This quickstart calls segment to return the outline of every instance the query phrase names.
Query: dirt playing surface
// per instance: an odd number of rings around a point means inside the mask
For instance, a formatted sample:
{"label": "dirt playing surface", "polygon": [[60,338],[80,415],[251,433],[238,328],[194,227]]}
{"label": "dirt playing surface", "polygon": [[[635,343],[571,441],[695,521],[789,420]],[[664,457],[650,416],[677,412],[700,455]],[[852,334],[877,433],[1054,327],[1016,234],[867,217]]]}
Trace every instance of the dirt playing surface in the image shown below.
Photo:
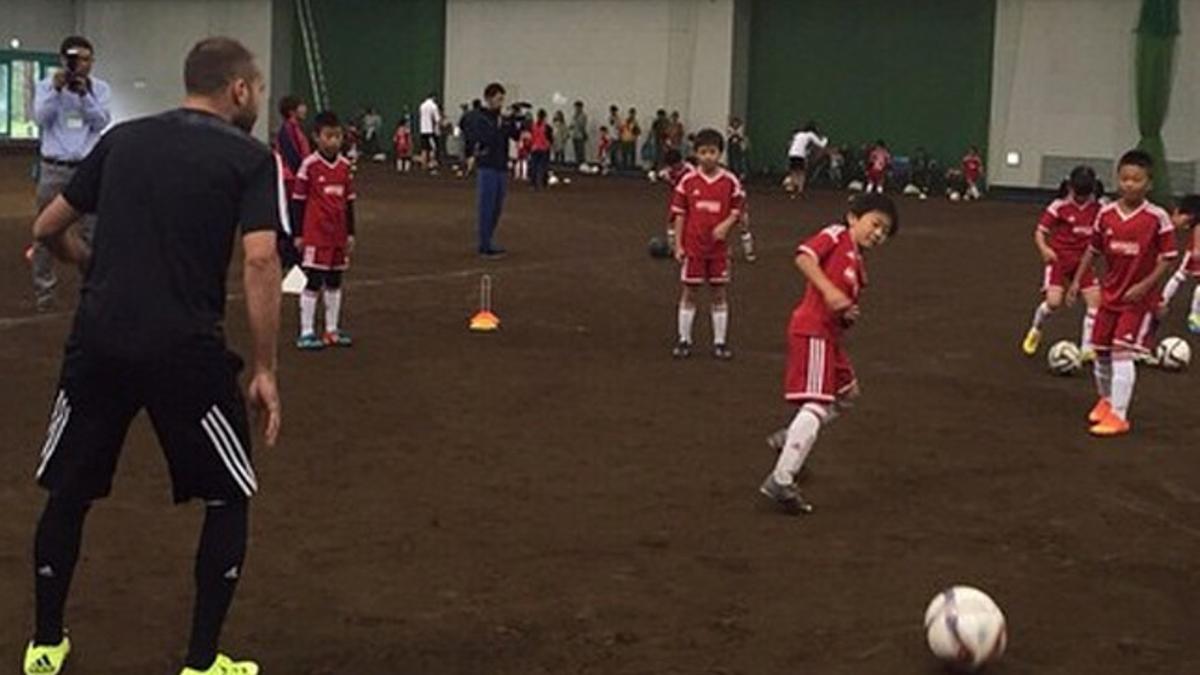
{"label": "dirt playing surface", "polygon": [[[281,372],[285,421],[281,447],[256,453],[262,492],[253,502],[250,559],[222,644],[228,651],[258,658],[272,674],[895,674],[941,672],[924,645],[921,615],[934,592],[953,583],[977,584],[995,597],[1009,619],[1010,652],[994,673],[1200,673],[1195,623],[1200,607],[1200,463],[1195,459],[1197,375],[1142,370],[1136,389],[1133,436],[1112,442],[1089,439],[1083,417],[1094,401],[1090,377],[1055,378],[1019,352],[1041,274],[1030,238],[1039,205],[902,200],[902,234],[870,257],[864,317],[848,341],[865,393],[858,406],[820,438],[804,488],[817,514],[796,520],[765,509],[755,489],[774,461],[762,439],[791,417],[781,398],[786,319],[804,287],[789,255],[797,240],[841,215],[846,197],[828,191],[797,203],[764,186],[750,192],[761,260],[735,265],[731,321],[734,362],[711,360],[707,312],[697,318],[698,353],[688,362],[672,361],[677,267],[645,255],[646,241],[661,229],[667,193],[642,181],[586,178],[544,195],[514,186],[498,238],[513,254],[497,264],[473,257],[473,185],[452,179],[398,178],[370,166],[360,176],[359,246],[350,275],[344,324],[358,340],[352,351],[295,352],[296,301],[286,300]],[[130,433],[113,497],[92,510],[67,617],[74,640],[71,675],[177,672],[186,640],[200,506],[171,507],[166,470],[145,418]],[[33,316],[24,262],[32,196],[25,160],[5,158],[0,203],[0,405],[7,423],[0,478],[0,662],[16,663],[32,624],[31,536],[44,497],[32,481],[70,315]],[[502,332],[484,337],[466,331],[482,271],[494,274]],[[1045,343],[1078,336],[1078,313],[1052,318]],[[234,345],[246,346],[242,304],[228,308]],[[1178,307],[1162,335],[1186,333]]]}

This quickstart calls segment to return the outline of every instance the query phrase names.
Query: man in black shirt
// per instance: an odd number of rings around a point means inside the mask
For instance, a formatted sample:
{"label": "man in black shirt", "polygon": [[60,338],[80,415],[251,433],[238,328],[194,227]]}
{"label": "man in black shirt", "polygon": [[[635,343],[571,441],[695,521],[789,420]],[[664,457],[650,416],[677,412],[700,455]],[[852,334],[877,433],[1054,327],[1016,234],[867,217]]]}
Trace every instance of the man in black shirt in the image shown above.
{"label": "man in black shirt", "polygon": [[[83,521],[92,501],[107,496],[128,425],[141,408],[147,409],[168,462],[176,503],[199,497],[208,505],[195,566],[196,595],[192,634],[183,675],[254,675],[260,671],[253,662],[236,662],[216,651],[219,634],[241,572],[246,546],[248,499],[258,488],[251,460],[249,421],[237,379],[243,362],[226,348],[222,328],[226,296],[225,279],[237,233],[244,249],[244,285],[253,345],[253,369],[247,396],[263,412],[265,444],[274,445],[281,422],[275,373],[281,274],[276,251],[276,230],[285,218],[277,162],[269,149],[247,134],[257,116],[265,85],[251,53],[233,39],[211,38],[199,42],[188,55],[185,66],[186,99],[180,109],[118,125],[105,135],[60,196],[45,209],[34,224],[34,236],[60,258],[85,268],[81,299],[66,347],[60,382],[36,475],[50,495],[38,526],[35,543],[36,633],[25,654],[26,675],[57,675],[71,648],[63,628],[63,608],[79,552]],[[100,224],[90,250],[71,226],[81,215],[95,213]]]}
{"label": "man in black shirt", "polygon": [[494,233],[498,226],[505,199],[510,140],[518,138],[522,128],[522,121],[515,115],[503,116],[503,108],[506,96],[506,89],[500,83],[492,83],[485,88],[483,109],[471,118],[466,139],[474,154],[478,173],[478,253],[486,259],[499,259],[505,256],[506,250],[494,242]]}

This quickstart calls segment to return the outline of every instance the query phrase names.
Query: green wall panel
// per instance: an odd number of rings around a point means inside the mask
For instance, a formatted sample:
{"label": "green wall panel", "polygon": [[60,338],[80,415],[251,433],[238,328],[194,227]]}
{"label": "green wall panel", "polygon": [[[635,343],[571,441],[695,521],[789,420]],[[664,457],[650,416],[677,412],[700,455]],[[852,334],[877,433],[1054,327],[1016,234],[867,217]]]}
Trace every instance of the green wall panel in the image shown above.
{"label": "green wall panel", "polygon": [[883,138],[895,154],[907,154],[923,144],[941,160],[956,163],[968,145],[978,145],[986,158],[989,127],[995,0],[752,0],[748,126],[755,143],[755,161],[760,167],[781,168],[786,164],[787,142],[794,130],[809,119],[816,119],[834,143],[855,145]]}
{"label": "green wall panel", "polygon": [[[345,118],[358,113],[364,105],[373,105],[384,118],[384,136],[390,140],[392,130],[405,105],[413,111],[431,90],[441,92],[444,72],[445,0],[310,0],[324,66],[325,80],[332,108]],[[312,104],[308,71],[297,14],[293,5],[291,10],[293,25],[293,58],[292,83],[295,91]]]}

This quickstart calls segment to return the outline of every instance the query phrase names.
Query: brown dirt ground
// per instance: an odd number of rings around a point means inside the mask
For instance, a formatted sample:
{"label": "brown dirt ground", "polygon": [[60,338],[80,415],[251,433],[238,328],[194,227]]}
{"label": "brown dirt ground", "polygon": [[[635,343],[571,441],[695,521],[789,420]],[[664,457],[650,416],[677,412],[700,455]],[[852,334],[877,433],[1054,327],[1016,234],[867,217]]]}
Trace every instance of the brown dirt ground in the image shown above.
{"label": "brown dirt ground", "polygon": [[[1136,391],[1134,436],[1105,443],[1088,438],[1082,418],[1093,400],[1089,377],[1054,378],[1017,351],[1040,278],[1030,239],[1036,204],[903,202],[903,234],[870,259],[872,281],[862,322],[849,341],[866,394],[858,407],[820,439],[806,487],[819,512],[801,520],[777,515],[759,505],[756,486],[773,461],[761,439],[789,418],[780,396],[786,319],[803,286],[788,259],[796,241],[841,214],[845,197],[831,192],[793,203],[762,187],[750,197],[763,258],[736,270],[731,333],[737,360],[672,362],[676,268],[644,253],[664,214],[665,192],[637,181],[589,179],[542,196],[514,188],[499,238],[514,254],[496,265],[473,258],[472,186],[448,179],[396,178],[370,166],[361,178],[360,247],[350,278],[346,323],[359,342],[352,351],[312,354],[281,349],[286,432],[280,448],[257,454],[263,492],[255,501],[249,566],[223,642],[232,652],[259,657],[268,673],[457,674],[892,674],[941,672],[924,647],[920,614],[937,589],[960,581],[992,592],[1010,618],[1010,654],[995,673],[1200,673],[1195,621],[1200,612],[1200,463],[1194,459],[1196,376],[1144,372]],[[171,508],[166,471],[144,418],[129,436],[114,496],[92,512],[68,616],[76,646],[72,675],[175,672],[186,635],[199,507]],[[31,621],[30,540],[43,497],[31,480],[69,315],[31,318],[26,268],[20,259],[30,216],[26,159],[0,161],[0,367],[6,435],[0,477],[0,656],[17,661]],[[502,333],[482,337],[465,331],[481,271],[494,273]],[[233,342],[245,345],[242,305],[230,304]],[[1074,336],[1078,320],[1054,318],[1049,340]],[[285,340],[296,330],[294,301],[286,302]],[[701,313],[698,341],[707,343],[708,321]],[[1178,311],[1165,332],[1184,333]]]}

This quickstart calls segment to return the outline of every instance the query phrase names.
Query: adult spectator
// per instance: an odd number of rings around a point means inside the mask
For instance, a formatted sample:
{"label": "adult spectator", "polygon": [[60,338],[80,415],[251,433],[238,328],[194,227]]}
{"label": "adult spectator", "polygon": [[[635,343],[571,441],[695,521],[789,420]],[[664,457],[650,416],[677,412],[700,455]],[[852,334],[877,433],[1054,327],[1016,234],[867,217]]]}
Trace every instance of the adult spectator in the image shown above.
{"label": "adult spectator", "polygon": [[657,169],[662,165],[668,143],[668,134],[670,122],[665,109],[658,109],[653,121],[647,143],[653,143],[653,168]]}
{"label": "adult spectator", "polygon": [[464,165],[462,171],[462,177],[467,178],[474,172],[476,163],[474,146],[470,139],[470,130],[479,124],[482,113],[483,104],[481,99],[476,98],[472,101],[469,109],[460,116],[458,131],[463,143],[463,155]]}
{"label": "adult spectator", "polygon": [[667,137],[668,149],[673,149],[678,151],[686,157],[687,155],[684,148],[685,134],[685,128],[678,111],[673,111],[670,116],[669,120]]}
{"label": "adult spectator", "polygon": [[571,141],[573,145],[574,157],[576,164],[582,165],[587,163],[588,159],[586,149],[586,143],[588,139],[588,117],[584,109],[584,102],[577,100],[574,104],[574,110],[570,126]]}
{"label": "adult spectator", "polygon": [[[83,36],[70,36],[62,41],[59,52],[61,67],[36,85],[34,118],[40,129],[40,163],[36,193],[36,206],[39,213],[62,191],[83,159],[89,154],[111,121],[109,84],[91,75],[94,63],[93,45]],[[57,281],[52,256],[45,246],[35,242],[32,252],[32,277],[37,311],[49,311],[54,306]],[[81,223],[80,234],[85,242],[91,242],[94,218],[87,218]]]}
{"label": "adult spectator", "polygon": [[510,141],[517,139],[522,131],[523,121],[515,115],[505,116],[503,112],[506,95],[506,89],[500,83],[491,83],[484,89],[484,107],[472,121],[467,140],[474,150],[478,175],[478,253],[485,258],[493,260],[502,258],[506,253],[505,249],[495,243],[494,237],[501,215],[505,198]]}
{"label": "adult spectator", "polygon": [[616,142],[610,144],[609,149],[609,166],[620,168],[621,158],[620,132],[623,122],[619,108],[615,103],[609,107],[608,126],[608,130]]}
{"label": "adult spectator", "polygon": [[[250,454],[251,430],[238,376],[243,362],[227,348],[223,334],[227,270],[239,234],[244,258],[242,279],[253,346],[253,370],[248,389],[249,401],[262,411],[266,445],[274,444],[281,424],[275,372],[281,289],[275,241],[283,213],[276,157],[250,135],[266,86],[252,54],[233,39],[216,37],[200,41],[187,55],[184,71],[186,95],[181,108],[122,124],[105,135],[65,188],[38,216],[33,234],[58,257],[86,269],[79,306],[67,344],[49,432],[35,476],[49,494],[33,543],[37,626],[25,656],[25,675],[57,675],[72,647],[63,627],[64,609],[80,547],[85,517],[93,502],[108,495],[127,429],[142,409],[147,409],[168,463],[175,501],[202,500],[206,510],[194,568],[195,600],[191,638],[182,675],[256,675],[260,669],[252,662],[236,662],[217,651],[218,639],[242,571],[247,542],[248,502],[258,488]],[[86,246],[71,227],[82,213],[98,214],[93,247]],[[145,556],[132,556],[128,565],[145,565]]]}
{"label": "adult spectator", "polygon": [[361,122],[364,153],[373,161],[383,162],[387,157],[380,146],[380,132],[382,125],[382,117],[373,107],[369,106],[365,110]]}
{"label": "adult spectator", "polygon": [[432,93],[419,105],[419,130],[421,142],[421,149],[420,162],[428,171],[437,169],[436,159],[438,150],[438,141],[442,125],[442,116],[436,97],[436,93]]}

